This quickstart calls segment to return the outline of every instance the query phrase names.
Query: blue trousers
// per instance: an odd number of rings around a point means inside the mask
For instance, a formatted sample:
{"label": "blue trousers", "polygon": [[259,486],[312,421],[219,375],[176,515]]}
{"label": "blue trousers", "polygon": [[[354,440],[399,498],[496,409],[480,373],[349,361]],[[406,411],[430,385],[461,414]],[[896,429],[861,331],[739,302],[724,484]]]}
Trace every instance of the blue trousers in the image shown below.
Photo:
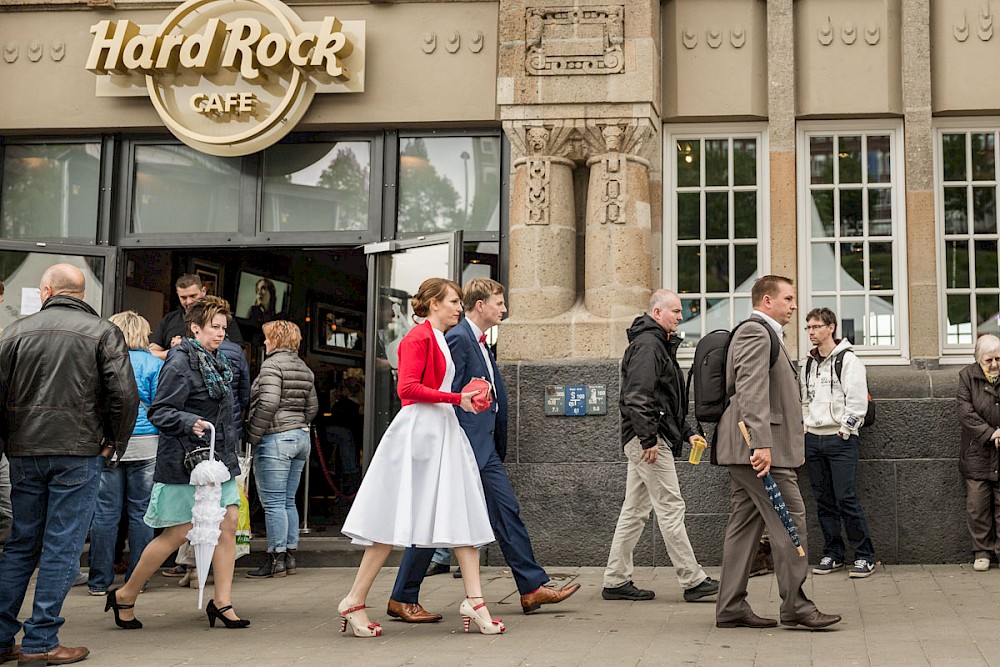
{"label": "blue trousers", "polygon": [[[513,574],[518,589],[521,594],[529,593],[550,580],[544,569],[535,561],[527,530],[520,516],[520,510],[506,468],[494,452],[480,471],[490,522],[502,552]],[[402,603],[417,603],[421,584],[435,551],[433,548],[417,548],[411,546],[405,550],[391,598]]]}
{"label": "blue trousers", "polygon": [[22,626],[17,617],[22,605],[30,578],[37,565],[38,571],[31,618],[23,624],[22,652],[30,654],[47,653],[59,645],[58,632],[65,620],[60,615],[63,602],[80,570],[80,554],[93,516],[101,469],[104,464],[100,456],[28,456],[10,458],[11,496],[14,518],[11,537],[5,548],[0,565],[0,649],[11,648]]}
{"label": "blue trousers", "polygon": [[309,433],[300,429],[294,429],[263,437],[254,450],[254,462],[256,485],[264,510],[269,553],[281,553],[298,547],[299,516],[296,504],[296,495],[309,452]]}
{"label": "blue trousers", "polygon": [[127,511],[128,521],[129,565],[125,580],[129,579],[145,548],[154,537],[153,529],[145,523],[144,518],[150,499],[156,462],[155,458],[143,460],[119,462],[116,466],[104,465],[101,473],[95,513],[91,527],[90,566],[88,585],[92,591],[106,591],[114,581],[114,554],[123,508]]}
{"label": "blue trousers", "polygon": [[843,563],[845,556],[845,543],[842,537],[842,526],[856,558],[874,562],[875,557],[874,548],[864,513],[857,495],[856,475],[859,458],[858,452],[859,438],[852,435],[847,441],[836,435],[821,436],[807,433],[805,437],[806,463],[809,472],[811,488],[816,499],[819,523],[824,537],[824,555]]}

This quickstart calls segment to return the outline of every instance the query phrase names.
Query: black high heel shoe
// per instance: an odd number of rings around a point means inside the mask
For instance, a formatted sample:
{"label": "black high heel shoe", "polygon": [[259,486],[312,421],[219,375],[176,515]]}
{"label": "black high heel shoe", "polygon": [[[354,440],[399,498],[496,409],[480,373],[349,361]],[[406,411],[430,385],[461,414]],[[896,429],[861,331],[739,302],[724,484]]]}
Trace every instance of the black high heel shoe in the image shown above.
{"label": "black high heel shoe", "polygon": [[233,620],[223,615],[225,612],[232,609],[232,604],[219,608],[215,606],[214,599],[209,601],[206,607],[206,612],[210,627],[214,628],[217,620],[221,620],[227,629],[235,629],[250,627],[250,621],[246,619]]}
{"label": "black high heel shoe", "polygon": [[123,609],[133,609],[135,604],[120,604],[117,600],[116,594],[119,589],[112,589],[107,592],[106,599],[105,612],[113,610],[115,622],[118,627],[128,630],[140,629],[144,626],[138,619],[126,620],[121,619],[119,611]]}

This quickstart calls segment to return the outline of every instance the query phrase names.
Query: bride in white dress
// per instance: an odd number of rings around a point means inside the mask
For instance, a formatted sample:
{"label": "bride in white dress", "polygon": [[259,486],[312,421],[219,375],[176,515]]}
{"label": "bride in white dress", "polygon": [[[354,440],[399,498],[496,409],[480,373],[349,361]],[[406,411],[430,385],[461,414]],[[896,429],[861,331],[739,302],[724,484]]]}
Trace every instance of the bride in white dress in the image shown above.
{"label": "bride in white dress", "polygon": [[398,390],[403,406],[386,431],[374,455],[341,532],[367,547],[351,590],[338,607],[344,632],[348,624],[358,637],[380,637],[381,625],[369,621],[365,608],[366,595],[393,546],[452,547],[461,567],[466,596],[460,608],[466,631],[473,621],[483,634],[498,634],[506,630],[500,621],[492,619],[482,600],[477,547],[494,541],[480,476],[470,443],[455,414],[453,405],[469,412],[476,412],[471,399],[479,392],[451,393],[455,368],[443,333],[458,323],[461,316],[461,288],[450,280],[435,278],[424,281],[411,301],[415,315],[427,320],[409,331],[400,345]]}

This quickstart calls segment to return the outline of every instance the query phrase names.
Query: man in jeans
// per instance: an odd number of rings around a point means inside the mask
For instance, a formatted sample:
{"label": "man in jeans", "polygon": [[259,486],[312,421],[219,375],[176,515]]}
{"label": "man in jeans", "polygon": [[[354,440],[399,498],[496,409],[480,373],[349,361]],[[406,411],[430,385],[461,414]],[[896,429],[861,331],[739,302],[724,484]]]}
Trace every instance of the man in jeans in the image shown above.
{"label": "man in jeans", "polygon": [[[10,459],[14,522],[0,568],[0,662],[17,658],[21,664],[58,665],[86,659],[89,649],[62,647],[57,636],[64,621],[60,614],[63,602],[79,570],[79,556],[93,515],[103,458],[123,453],[136,419],[139,398],[123,333],[84,302],[85,277],[78,268],[60,263],[45,270],[40,283],[41,310],[10,325],[0,337],[0,433]],[[22,646],[15,645],[15,637],[22,627],[17,618],[34,568],[39,567],[31,618],[24,623]]]}
{"label": "man in jeans", "polygon": [[674,335],[682,318],[681,301],[674,292],[660,288],[651,296],[647,313],[637,318],[627,332],[629,343],[622,360],[620,409],[625,456],[628,460],[625,497],[612,542],[604,580],[603,598],[607,600],[648,600],[654,598],[654,591],[637,588],[632,581],[633,553],[651,510],[655,512],[670,559],[675,568],[685,601],[691,602],[718,593],[719,583],[707,576],[695,557],[684,524],[685,504],[681,494],[675,467],[675,457],[679,456],[684,440],[694,444],[696,433],[686,421],[688,400],[682,374],[675,355],[681,339]]}
{"label": "man in jeans", "polygon": [[806,330],[814,347],[809,353],[801,375],[806,464],[817,505],[819,522],[824,536],[824,548],[822,560],[813,570],[814,574],[823,575],[845,568],[845,544],[841,534],[842,523],[854,553],[854,563],[849,573],[850,578],[867,578],[875,569],[875,553],[866,519],[857,495],[856,475],[859,458],[858,430],[863,424],[868,405],[868,394],[865,365],[853,352],[850,340],[836,338],[836,314],[828,308],[818,308],[808,312]]}

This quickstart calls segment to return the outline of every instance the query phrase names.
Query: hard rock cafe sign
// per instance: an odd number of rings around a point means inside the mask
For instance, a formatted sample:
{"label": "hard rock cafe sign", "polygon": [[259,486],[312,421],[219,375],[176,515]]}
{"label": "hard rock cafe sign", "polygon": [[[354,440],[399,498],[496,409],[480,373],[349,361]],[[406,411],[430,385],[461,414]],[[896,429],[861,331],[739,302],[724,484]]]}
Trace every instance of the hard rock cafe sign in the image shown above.
{"label": "hard rock cafe sign", "polygon": [[148,96],[169,130],[187,145],[206,153],[223,156],[238,156],[256,152],[280,140],[299,123],[315,94],[364,92],[365,21],[342,21],[331,15],[318,22],[304,22],[279,0],[189,0],[175,9],[160,25],[138,25],[129,20],[102,20],[90,29],[94,37],[86,68],[98,75],[97,96]]}

